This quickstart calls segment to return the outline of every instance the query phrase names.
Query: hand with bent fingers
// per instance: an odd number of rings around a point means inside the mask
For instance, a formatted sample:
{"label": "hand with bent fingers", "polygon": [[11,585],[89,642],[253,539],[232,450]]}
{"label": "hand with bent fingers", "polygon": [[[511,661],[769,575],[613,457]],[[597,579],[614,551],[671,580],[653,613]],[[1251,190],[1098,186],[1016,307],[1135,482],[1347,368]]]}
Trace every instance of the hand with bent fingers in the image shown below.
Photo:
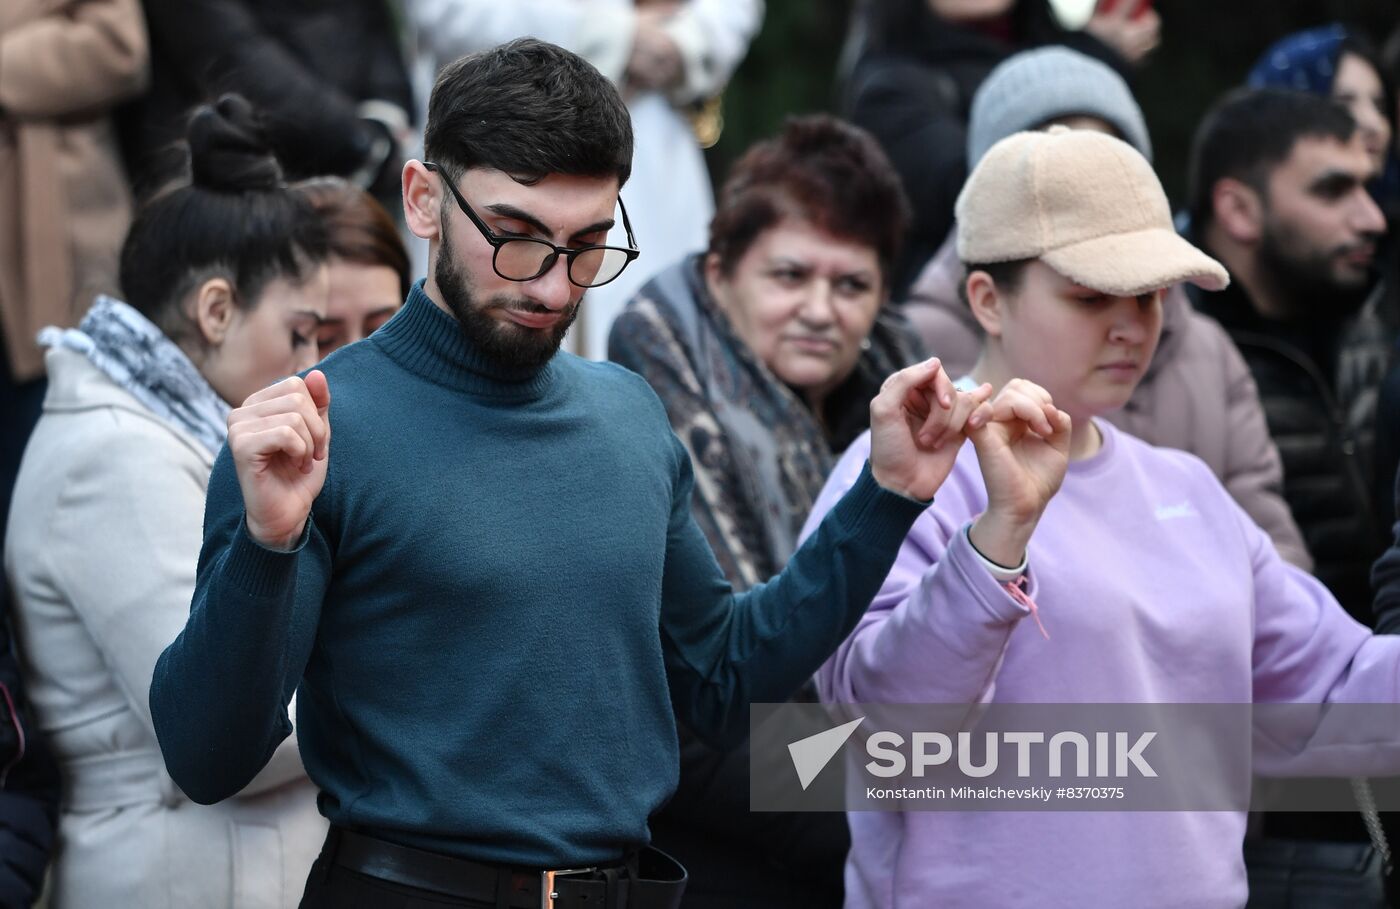
{"label": "hand with bent fingers", "polygon": [[959,448],[969,432],[992,416],[988,403],[992,390],[989,384],[967,393],[957,390],[936,357],[890,375],[871,404],[871,473],[882,487],[922,502],[931,499],[953,468]]}
{"label": "hand with bent fingers", "polygon": [[994,562],[1009,566],[1018,564],[1044,509],[1062,483],[1067,469],[1072,426],[1070,416],[1056,408],[1049,393],[1038,385],[1018,378],[1003,387],[990,404],[992,414],[986,423],[970,432],[988,495],[988,507],[972,526],[971,539],[977,549]]}
{"label": "hand with bent fingers", "polygon": [[1139,65],[1161,42],[1161,17],[1151,6],[1139,11],[1139,4],[1130,0],[1121,0],[1118,4],[1107,12],[1096,11],[1085,27],[1085,31],[1116,51],[1131,65]]}
{"label": "hand with bent fingers", "polygon": [[679,10],[679,5],[672,3],[652,3],[638,10],[632,48],[625,71],[628,87],[638,91],[666,91],[680,82],[684,72],[684,62],[678,45],[665,29],[665,23]]}
{"label": "hand with bent fingers", "polygon": [[319,370],[313,370],[304,379],[293,376],[254,394],[228,416],[228,443],[243,496],[247,531],[255,541],[272,549],[288,549],[300,538],[312,506],[326,479],[330,433],[328,414],[330,395],[327,380]]}

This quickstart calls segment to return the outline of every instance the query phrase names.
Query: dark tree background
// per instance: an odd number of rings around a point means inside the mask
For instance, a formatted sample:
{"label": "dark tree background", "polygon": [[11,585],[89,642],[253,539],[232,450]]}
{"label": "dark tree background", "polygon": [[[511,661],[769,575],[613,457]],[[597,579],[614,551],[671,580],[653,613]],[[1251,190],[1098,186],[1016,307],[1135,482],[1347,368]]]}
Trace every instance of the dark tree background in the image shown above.
{"label": "dark tree background", "polygon": [[[1163,23],[1163,44],[1139,71],[1133,87],[1145,111],[1154,142],[1157,169],[1174,204],[1183,202],[1190,137],[1202,114],[1217,97],[1240,82],[1267,45],[1290,32],[1336,21],[1356,26],[1380,45],[1400,22],[1400,3],[1395,0],[1156,0]],[[764,27],[724,96],[725,129],[709,156],[717,185],[727,167],[749,144],[776,131],[788,113],[834,110],[837,65],[850,17],[851,0],[769,0]]]}

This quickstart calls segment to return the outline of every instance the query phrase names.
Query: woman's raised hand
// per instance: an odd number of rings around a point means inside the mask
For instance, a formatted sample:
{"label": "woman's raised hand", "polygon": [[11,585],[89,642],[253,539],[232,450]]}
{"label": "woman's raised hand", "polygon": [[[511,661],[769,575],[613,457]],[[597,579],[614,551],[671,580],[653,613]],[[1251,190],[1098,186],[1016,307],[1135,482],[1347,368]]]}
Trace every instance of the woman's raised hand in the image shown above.
{"label": "woman's raised hand", "polygon": [[1019,564],[1031,535],[1046,506],[1063,481],[1068,463],[1072,424],[1069,415],[1056,408],[1048,392],[1036,384],[1016,378],[1003,387],[990,404],[991,419],[969,432],[977,453],[988,496],[987,510],[972,524],[971,539],[978,550],[992,561],[1009,566]]}

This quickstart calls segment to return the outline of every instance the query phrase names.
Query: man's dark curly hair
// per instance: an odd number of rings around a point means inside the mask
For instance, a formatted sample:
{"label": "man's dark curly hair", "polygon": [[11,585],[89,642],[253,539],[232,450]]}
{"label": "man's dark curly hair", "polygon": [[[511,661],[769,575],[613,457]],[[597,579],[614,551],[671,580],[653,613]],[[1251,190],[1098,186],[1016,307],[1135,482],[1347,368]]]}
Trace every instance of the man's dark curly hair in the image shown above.
{"label": "man's dark curly hair", "polygon": [[469,168],[484,167],[539,178],[555,173],[591,177],[615,176],[624,184],[631,173],[633,138],[630,116],[616,88],[585,59],[556,46],[528,37],[459,59],[441,70],[431,93],[425,135],[426,158],[445,167],[454,177]]}

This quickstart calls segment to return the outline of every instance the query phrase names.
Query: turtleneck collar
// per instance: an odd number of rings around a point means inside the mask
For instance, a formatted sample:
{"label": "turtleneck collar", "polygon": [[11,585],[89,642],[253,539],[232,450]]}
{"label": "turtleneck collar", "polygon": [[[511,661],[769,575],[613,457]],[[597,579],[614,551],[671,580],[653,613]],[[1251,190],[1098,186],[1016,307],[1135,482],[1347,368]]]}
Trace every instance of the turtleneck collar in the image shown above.
{"label": "turtleneck collar", "polygon": [[411,372],[438,384],[474,395],[522,402],[539,399],[545,392],[555,376],[557,355],[540,368],[528,369],[504,366],[487,358],[466,339],[455,319],[436,305],[424,292],[424,281],[420,280],[412,287],[404,307],[371,338],[392,360]]}

